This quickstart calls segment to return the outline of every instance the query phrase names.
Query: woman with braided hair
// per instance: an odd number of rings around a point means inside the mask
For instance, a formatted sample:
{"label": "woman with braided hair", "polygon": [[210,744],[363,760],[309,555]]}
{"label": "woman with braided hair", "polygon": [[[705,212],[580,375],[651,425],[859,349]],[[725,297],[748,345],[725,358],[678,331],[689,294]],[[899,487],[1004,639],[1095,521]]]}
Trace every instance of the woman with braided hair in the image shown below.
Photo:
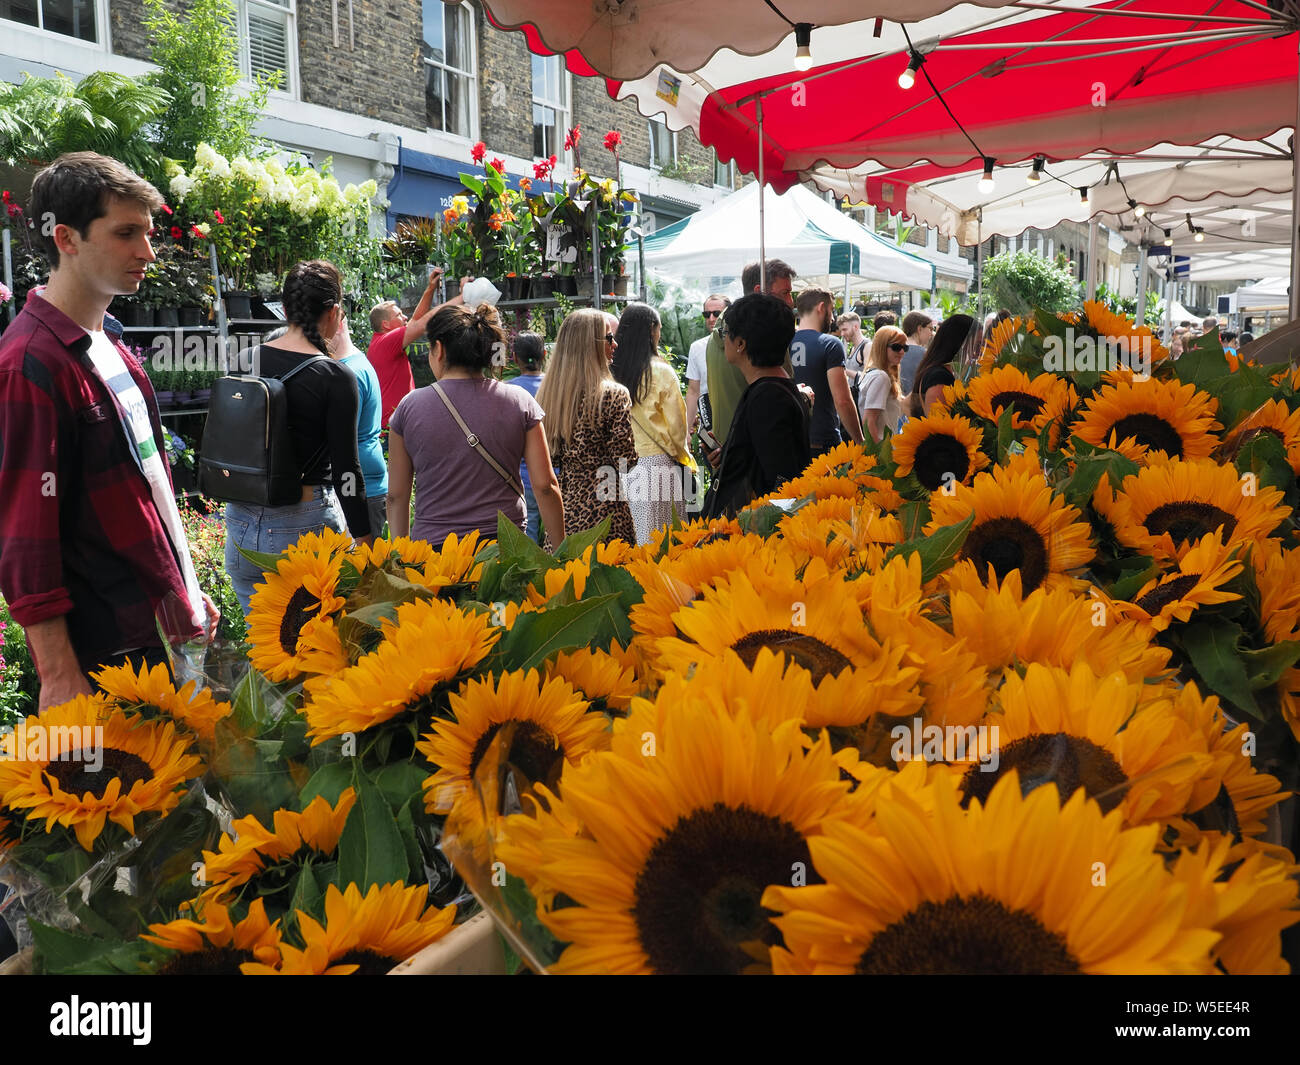
{"label": "woman with braided hair", "polygon": [[[525,461],[541,520],[552,543],[558,545],[565,535],[564,509],[543,424],[544,411],[528,391],[494,380],[487,371],[506,362],[507,344],[494,307],[482,303],[475,309],[454,305],[441,306],[428,321],[429,363],[436,382],[408,393],[396,406],[390,421],[387,517],[392,537],[410,535],[439,547],[451,532],[461,538],[474,531],[495,540],[500,513],[523,530],[527,521],[524,489],[518,475],[521,461]],[[415,521],[410,525],[411,483],[415,485]]]}
{"label": "woman with braided hair", "polygon": [[254,374],[280,378],[301,367],[285,384],[289,432],[303,485],[301,501],[283,506],[253,506],[230,502],[224,507],[227,532],[225,562],[241,605],[247,614],[254,585],[264,577],[259,568],[244,558],[237,548],[276,555],[307,533],[330,528],[370,543],[372,532],[357,448],[358,388],[354,373],[332,359],[326,337],[335,340],[343,314],[341,274],[331,262],[320,260],[299,262],[288,271],[283,288],[283,302],[288,328],[274,343],[264,343],[255,353]]}

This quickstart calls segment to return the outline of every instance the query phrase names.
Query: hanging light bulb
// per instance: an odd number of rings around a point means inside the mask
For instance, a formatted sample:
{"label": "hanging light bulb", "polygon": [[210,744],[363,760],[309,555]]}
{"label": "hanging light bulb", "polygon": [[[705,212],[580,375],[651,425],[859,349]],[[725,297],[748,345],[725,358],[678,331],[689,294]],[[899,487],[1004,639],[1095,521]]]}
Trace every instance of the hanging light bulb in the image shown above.
{"label": "hanging light bulb", "polygon": [[993,172],[995,161],[992,157],[983,157],[983,173],[977,187],[980,193],[990,193],[994,191]]}
{"label": "hanging light bulb", "polygon": [[810,43],[812,24],[808,23],[798,23],[795,28],[796,51],[793,66],[799,70],[808,70],[813,64]]}
{"label": "hanging light bulb", "polygon": [[1129,204],[1133,209],[1135,218],[1140,219],[1145,216],[1146,210],[1144,206],[1132,200],[1129,200]]}
{"label": "hanging light bulb", "polygon": [[1041,181],[1041,176],[1045,166],[1045,157],[1041,156],[1036,156],[1033,160],[1031,171],[1027,174],[1027,183],[1036,184]]}
{"label": "hanging light bulb", "polygon": [[1085,208],[1089,206],[1089,200],[1088,187],[1084,186],[1077,188],[1080,195],[1080,205]]}
{"label": "hanging light bulb", "polygon": [[908,65],[898,78],[898,84],[900,88],[906,90],[912,88],[915,82],[915,76],[925,60],[921,53],[912,50]]}
{"label": "hanging light bulb", "polygon": [[1200,227],[1196,227],[1194,231],[1194,242],[1200,243],[1204,241],[1205,237],[1204,230]]}

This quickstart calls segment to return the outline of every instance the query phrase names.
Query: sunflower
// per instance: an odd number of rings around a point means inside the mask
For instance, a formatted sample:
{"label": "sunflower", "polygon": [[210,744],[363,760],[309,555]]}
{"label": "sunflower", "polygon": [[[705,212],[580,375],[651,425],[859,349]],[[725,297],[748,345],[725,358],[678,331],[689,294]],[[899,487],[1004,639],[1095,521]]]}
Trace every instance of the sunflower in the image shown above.
{"label": "sunflower", "polygon": [[1186,622],[1198,608],[1237,600],[1241,598],[1237,593],[1222,590],[1223,586],[1242,572],[1244,565],[1233,557],[1235,552],[1225,547],[1217,534],[1207,534],[1177,562],[1177,568],[1146,583],[1129,602],[1111,601],[1118,617],[1136,622],[1141,633],[1149,638],[1166,629],[1174,622]]}
{"label": "sunflower", "polygon": [[505,672],[495,682],[492,677],[467,682],[449,698],[455,721],[437,720],[416,747],[438,770],[423,784],[427,811],[446,814],[469,784],[487,747],[504,724],[518,722],[509,758],[531,780],[548,781],[562,762],[577,763],[588,754],[608,744],[608,720],[602,712],[588,712],[588,704],[565,679],[543,679],[536,670]]}
{"label": "sunflower", "polygon": [[278,963],[280,943],[279,919],[272,923],[267,919],[264,900],[258,897],[250,904],[247,917],[235,923],[227,906],[217,902],[207,902],[202,909],[202,921],[183,919],[150,925],[149,934],[141,934],[142,939],[165,949],[169,954],[153,971],[158,975],[239,975],[242,962],[257,962],[270,965]]}
{"label": "sunflower", "polygon": [[360,542],[355,543],[348,557],[360,574],[369,568],[381,568],[391,562],[400,567],[408,579],[423,579],[425,566],[434,554],[434,548],[427,541],[411,539],[407,537],[399,537],[389,540],[376,538],[370,545]]}
{"label": "sunflower", "polygon": [[1125,348],[1137,362],[1139,352],[1143,361],[1150,352],[1150,363],[1153,367],[1169,358],[1169,352],[1154,332],[1145,325],[1138,325],[1128,316],[1111,311],[1105,304],[1099,301],[1085,301],[1082,311],[1066,319],[1076,326],[1085,326],[1099,338],[1123,341]]}
{"label": "sunflower", "polygon": [[974,561],[981,578],[991,569],[999,582],[1014,570],[1020,570],[1022,587],[1027,591],[1045,587],[1069,586],[1067,572],[1087,564],[1094,556],[1088,524],[1077,520],[1080,512],[1052,493],[1032,450],[991,471],[977,475],[972,486],[956,485],[951,495],[944,491],[931,496],[933,519],[926,529],[927,534],[961,521],[973,513],[975,518],[960,549],[960,557]]}
{"label": "sunflower", "polygon": [[1208,534],[1222,528],[1225,545],[1230,548],[1266,539],[1291,512],[1283,503],[1283,491],[1241,479],[1234,467],[1207,461],[1194,462],[1172,459],[1154,462],[1124,479],[1119,493],[1115,493],[1104,478],[1093,497],[1093,506],[1112,526],[1119,541],[1138,552],[1160,559],[1177,559]]}
{"label": "sunflower", "polygon": [[[659,701],[654,719],[659,730],[636,749],[597,754],[579,766],[566,766],[555,819],[528,827],[527,846],[511,848],[510,839],[523,814],[507,818],[499,854],[509,868],[534,886],[538,899],[567,897],[574,905],[540,909],[540,919],[567,947],[551,971],[558,973],[731,973],[767,966],[767,946],[778,938],[759,901],[767,885],[814,882],[808,845],[842,817],[850,784],[842,780],[824,737],[805,752],[798,722],[758,723],[748,716],[683,710]],[[557,820],[569,816],[586,830],[579,837]],[[654,757],[645,756],[645,743],[654,741]],[[635,710],[627,731],[639,724]]]}
{"label": "sunflower", "polygon": [[[303,811],[276,810],[270,831],[254,815],[234,820],[228,833],[219,839],[217,852],[203,851],[205,881],[208,886],[203,897],[211,901],[222,901],[251,881],[257,881],[260,895],[267,895],[291,883],[301,860],[306,857],[333,854],[357,796],[354,789],[348,788],[340,794],[337,804],[332,805],[322,796],[316,796]],[[291,871],[282,868],[287,864],[293,867]]]}
{"label": "sunflower", "polygon": [[950,484],[967,484],[975,473],[988,465],[989,459],[981,452],[982,434],[967,418],[937,412],[927,417],[910,419],[899,434],[892,440],[892,455],[898,467],[897,474],[902,477],[914,472],[919,482],[932,493]]}
{"label": "sunflower", "polygon": [[1024,329],[1027,334],[1036,334],[1037,330],[1032,321],[1015,316],[997,323],[989,333],[984,343],[979,361],[979,371],[982,375],[992,370],[1012,339]]}
{"label": "sunflower", "polygon": [[802,499],[806,497],[822,500],[838,496],[859,499],[871,502],[884,510],[893,510],[902,505],[903,500],[890,481],[866,472],[859,472],[847,476],[803,474],[779,486],[772,492],[751,502],[747,509],[754,510],[774,499]]}
{"label": "sunflower", "polygon": [[591,565],[582,558],[567,561],[558,566],[543,572],[526,590],[527,601],[535,607],[541,607],[561,592],[569,581],[573,581],[573,594],[576,599],[581,599],[586,586],[586,580],[591,574]]}
{"label": "sunflower", "polygon": [[865,509],[871,513],[879,513],[874,507],[857,503],[855,499],[847,497],[833,497],[806,504],[780,520],[778,527],[782,546],[803,563],[815,557],[823,559],[830,568],[839,568],[847,565],[854,552],[854,544],[836,534],[834,528],[837,524],[854,523],[858,511]]}
{"label": "sunflower", "polygon": [[1270,399],[1245,419],[1238,429],[1235,440],[1239,446],[1260,433],[1268,433],[1276,437],[1284,446],[1288,463],[1295,474],[1300,477],[1300,409],[1290,410],[1285,403],[1277,399]]}
{"label": "sunflower", "polygon": [[721,541],[731,537],[744,537],[742,531],[735,518],[722,518],[707,520],[697,518],[675,529],[670,526],[665,526],[653,532],[648,544],[629,549],[627,563],[665,559],[671,560],[695,547]]}
{"label": "sunflower", "polygon": [[151,669],[143,662],[138,672],[128,663],[122,666],[104,668],[93,675],[98,687],[123,710],[156,710],[209,744],[215,742],[216,722],[232,714],[231,704],[216,700],[208,689],[198,689],[196,680],[188,681],[178,692],[166,666],[160,663]]}
{"label": "sunflower", "polygon": [[1297,882],[1288,864],[1258,852],[1236,860],[1229,837],[1181,851],[1171,869],[1176,880],[1189,884],[1193,896],[1206,909],[1197,921],[1207,923],[1223,936],[1214,948],[1214,960],[1230,975],[1289,975],[1291,966],[1282,958],[1280,932],[1300,921],[1300,910],[1297,906]]}
{"label": "sunflower", "polygon": [[240,967],[246,975],[385,975],[393,967],[444,936],[453,927],[456,911],[454,903],[442,909],[425,909],[429,891],[426,885],[372,884],[364,896],[354,882],[342,891],[332,883],[326,888],[324,926],[302,911],[297,911],[298,925],[304,946],[300,949],[281,942],[277,963],[249,962]]}
{"label": "sunflower", "polygon": [[1106,812],[1120,807],[1126,825],[1171,821],[1199,805],[1198,783],[1213,773],[1215,761],[1204,729],[1172,713],[1172,696],[1116,672],[1101,676],[1081,662],[1068,669],[1030,664],[1022,677],[1009,669],[996,698],[1002,710],[985,718],[998,754],[996,761],[970,765],[962,779],[962,801],[986,800],[1001,777],[1015,770],[1029,788],[1051,780],[1065,799],[1080,788]]}
{"label": "sunflower", "polygon": [[823,476],[850,475],[866,471],[875,467],[877,459],[873,456],[866,454],[862,444],[845,441],[812,459],[802,472],[802,476],[818,478]]}
{"label": "sunflower", "polygon": [[582,648],[559,653],[545,664],[546,679],[560,678],[568,682],[588,701],[609,713],[617,715],[626,711],[632,698],[645,687],[638,678],[637,657],[632,649],[624,650],[618,642],[613,642],[608,650]]}
{"label": "sunflower", "polygon": [[991,678],[999,678],[1003,669],[1035,663],[1066,668],[1079,661],[1087,664],[1099,675],[1119,670],[1135,683],[1157,675],[1168,667],[1172,652],[1151,642],[1150,633],[1140,630],[1136,621],[1124,620],[1102,599],[1085,598],[1063,588],[1040,588],[1024,596],[1018,574],[1013,572],[996,587],[983,585],[973,564],[962,560],[944,574],[952,631],[976,657]]}
{"label": "sunflower", "polygon": [[296,679],[303,671],[303,661],[300,655],[300,638],[306,624],[317,617],[331,617],[343,612],[345,601],[337,592],[343,556],[323,557],[315,552],[292,550],[276,563],[276,572],[267,572],[265,583],[257,585],[250,601],[248,637],[251,644],[250,659],[254,668],[274,682]]}
{"label": "sunflower", "polygon": [[28,718],[13,732],[0,739],[0,806],[31,821],[43,817],[48,834],[56,824],[72,830],[83,849],[90,852],[109,820],[134,836],[136,816],[171,813],[185,793],[184,783],[203,772],[203,764],[171,721],[145,721],[109,707],[101,697],[80,695],[69,702]]}
{"label": "sunflower", "polygon": [[289,547],[286,553],[301,552],[313,554],[323,560],[345,555],[353,546],[354,542],[349,534],[340,532],[328,527],[323,527],[320,531],[304,533],[297,542]]}
{"label": "sunflower", "polygon": [[815,867],[827,883],[797,890],[772,886],[762,904],[781,913],[775,920],[789,948],[772,950],[776,972],[888,974],[1101,974],[1208,973],[1218,935],[1204,918],[1193,885],[1176,881],[1155,849],[1157,826],[1125,828],[1118,811],[1106,815],[1080,791],[1062,805],[1053,786],[1038,787],[1022,797],[1019,776],[1012,772],[993,789],[986,804],[973,803],[963,811],[954,781],[938,773],[931,779],[927,804],[899,788],[891,789],[889,802],[876,805],[874,824],[866,830],[850,822],[832,823],[809,841]]}
{"label": "sunflower", "polygon": [[477,561],[477,554],[491,541],[481,541],[478,531],[473,531],[462,537],[450,532],[443,542],[424,563],[422,572],[408,573],[408,579],[438,591],[450,585],[477,582],[481,577],[482,563]]}
{"label": "sunflower", "polygon": [[1173,458],[1207,459],[1219,442],[1214,430],[1223,428],[1215,419],[1218,405],[1215,399],[1192,384],[1149,378],[1145,380],[1130,380],[1104,386],[1085,403],[1080,421],[1072,428],[1075,434],[1089,444],[1120,451],[1140,462],[1148,451],[1160,451]]}
{"label": "sunflower", "polygon": [[486,615],[462,610],[447,601],[435,599],[406,603],[397,608],[395,620],[384,620],[380,645],[313,693],[301,712],[310,725],[313,746],[345,733],[358,733],[414,711],[436,691],[448,686],[481,663],[503,631]]}
{"label": "sunflower", "polygon": [[1283,549],[1274,541],[1268,540],[1256,545],[1251,552],[1255,580],[1260,592],[1259,616],[1262,630],[1271,644],[1291,638],[1300,628],[1300,549]]}
{"label": "sunflower", "polygon": [[973,379],[968,387],[970,405],[974,414],[995,424],[1005,409],[1012,410],[1011,424],[1013,429],[1031,429],[1036,432],[1055,421],[1059,421],[1071,407],[1071,395],[1068,381],[1056,374],[1044,373],[1032,378],[1014,366],[1000,366]]}

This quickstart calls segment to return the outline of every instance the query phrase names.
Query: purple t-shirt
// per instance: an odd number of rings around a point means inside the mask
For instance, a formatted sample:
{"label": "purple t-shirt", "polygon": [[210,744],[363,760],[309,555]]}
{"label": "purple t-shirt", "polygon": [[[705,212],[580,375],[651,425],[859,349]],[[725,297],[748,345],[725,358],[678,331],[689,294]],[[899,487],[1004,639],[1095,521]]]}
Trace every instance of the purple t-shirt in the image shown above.
{"label": "purple t-shirt", "polygon": [[[403,398],[390,418],[391,432],[401,435],[414,467],[416,494],[412,537],[438,545],[453,531],[460,537],[473,530],[495,539],[499,510],[523,529],[527,517],[523,498],[467,443],[465,435],[431,386],[417,389]],[[526,433],[543,420],[543,411],[528,391],[489,379],[449,379],[440,383],[469,429],[479,437],[482,445],[506,471],[516,471],[524,455]]]}

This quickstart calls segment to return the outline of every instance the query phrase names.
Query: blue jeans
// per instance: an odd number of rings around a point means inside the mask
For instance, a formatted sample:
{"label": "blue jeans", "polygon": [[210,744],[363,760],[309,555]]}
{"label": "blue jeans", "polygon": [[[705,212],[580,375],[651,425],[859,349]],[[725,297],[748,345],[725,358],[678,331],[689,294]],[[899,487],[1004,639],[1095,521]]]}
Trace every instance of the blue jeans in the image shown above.
{"label": "blue jeans", "polygon": [[525,486],[524,495],[526,506],[526,523],[525,530],[528,537],[535,542],[539,542],[540,522],[540,516],[536,500],[530,486]]}
{"label": "blue jeans", "polygon": [[225,564],[243,612],[247,615],[254,586],[264,580],[263,572],[239,553],[237,545],[247,550],[277,555],[293,544],[306,532],[319,532],[326,527],[346,533],[346,522],[332,486],[313,486],[313,498],[305,502],[277,507],[251,506],[232,502],[225,505],[226,538]]}

